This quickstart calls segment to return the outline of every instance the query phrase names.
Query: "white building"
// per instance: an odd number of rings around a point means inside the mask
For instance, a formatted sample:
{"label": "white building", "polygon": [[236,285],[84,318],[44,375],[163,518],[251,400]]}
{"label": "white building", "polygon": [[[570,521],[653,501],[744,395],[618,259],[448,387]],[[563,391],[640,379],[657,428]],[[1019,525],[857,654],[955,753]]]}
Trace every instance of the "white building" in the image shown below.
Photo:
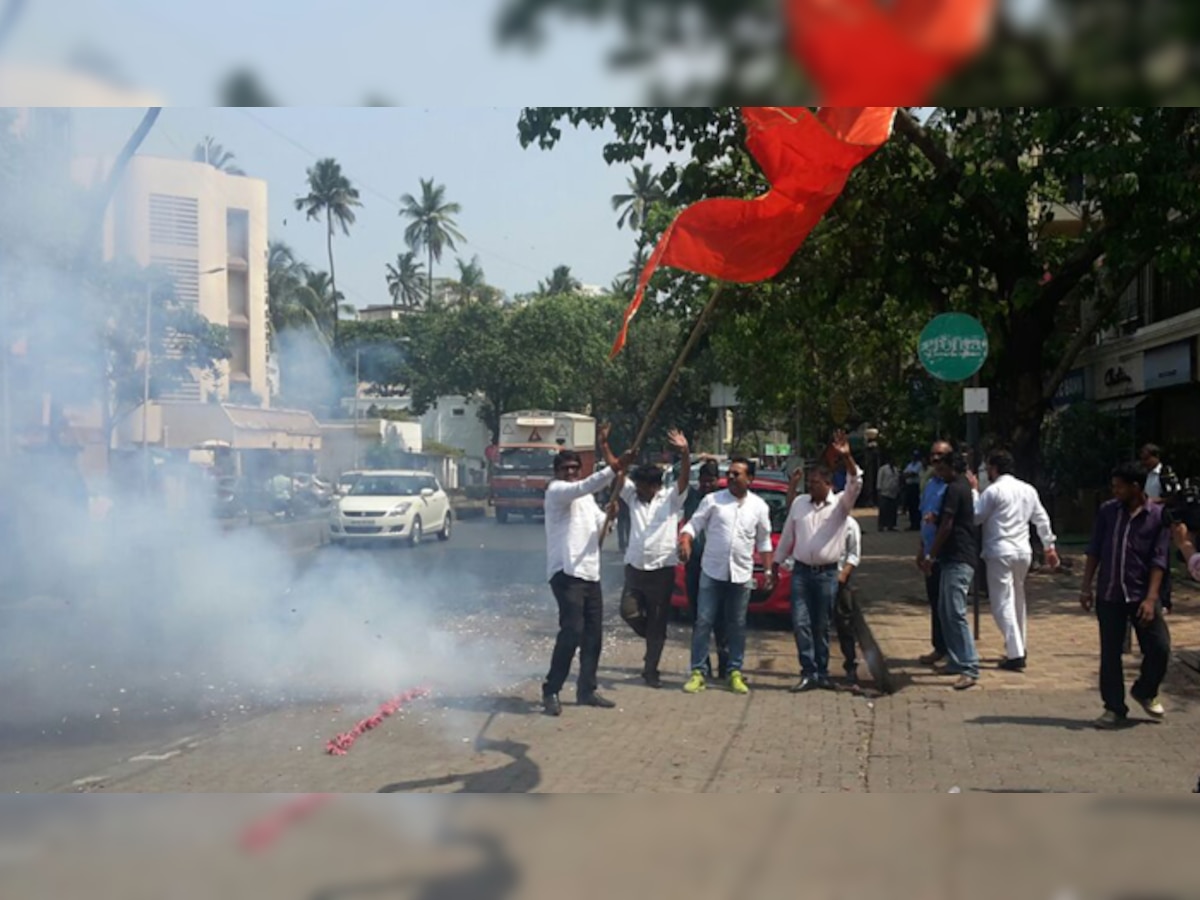
{"label": "white building", "polygon": [[[212,323],[230,328],[231,356],[218,382],[193,381],[172,394],[171,400],[207,401],[211,395],[238,403],[269,406],[267,300],[267,183],[260,179],[230,175],[204,163],[139,155],[133,158],[110,206],[104,230],[104,258],[123,258],[164,270],[172,276],[178,298],[195,303],[199,312]],[[74,165],[76,179],[88,185],[99,182],[112,162],[80,159]]]}

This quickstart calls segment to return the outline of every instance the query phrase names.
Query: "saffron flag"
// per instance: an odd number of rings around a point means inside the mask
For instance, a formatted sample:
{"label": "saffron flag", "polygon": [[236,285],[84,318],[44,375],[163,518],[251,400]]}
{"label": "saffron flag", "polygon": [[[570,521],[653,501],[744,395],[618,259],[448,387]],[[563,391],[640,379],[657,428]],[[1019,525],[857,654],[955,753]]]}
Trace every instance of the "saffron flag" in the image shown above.
{"label": "saffron flag", "polygon": [[742,113],[747,132],[746,145],[772,186],[766,194],[751,200],[716,198],[698,202],[683,210],[662,235],[641,274],[612,351],[614,358],[625,344],[630,323],[640,307],[650,278],[659,266],[668,265],[727,281],[752,282],[771,278],[786,265],[841,192],[852,170],[881,146],[890,135],[896,107],[827,107],[815,112],[806,107],[744,107]]}
{"label": "saffron flag", "polygon": [[630,322],[640,308],[648,282],[659,266],[666,265],[728,281],[751,282],[771,278],[784,267],[839,195],[853,169],[888,139],[897,107],[841,106],[881,98],[908,105],[921,105],[936,86],[979,50],[988,38],[995,10],[995,0],[896,0],[887,10],[876,0],[788,0],[791,50],[816,82],[825,106],[815,113],[807,107],[746,107],[741,111],[748,131],[747,146],[772,186],[766,194],[752,200],[719,198],[702,201],[686,208],[664,232],[641,273],[611,354],[616,357],[625,344]]}
{"label": "saffron flag", "polygon": [[898,0],[886,9],[876,0],[789,0],[788,19],[791,52],[812,78],[824,103],[839,105],[886,99],[899,105],[916,106],[927,101],[934,88],[977,53],[989,39],[995,12],[996,0]]}

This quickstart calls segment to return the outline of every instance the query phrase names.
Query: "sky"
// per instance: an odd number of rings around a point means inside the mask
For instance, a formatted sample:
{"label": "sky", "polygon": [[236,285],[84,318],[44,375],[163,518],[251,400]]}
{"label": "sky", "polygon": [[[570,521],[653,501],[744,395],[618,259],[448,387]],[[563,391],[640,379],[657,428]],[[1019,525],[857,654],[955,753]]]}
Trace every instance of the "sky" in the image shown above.
{"label": "sky", "polygon": [[[236,154],[238,164],[250,175],[268,181],[270,239],[287,241],[304,261],[327,269],[324,228],[294,209],[294,199],[306,192],[306,169],[322,156],[334,156],[360,191],[363,206],[348,238],[337,232],[334,249],[339,288],[356,307],[391,302],[386,292],[385,265],[405,250],[398,200],[403,193],[419,194],[419,179],[432,177],[446,186],[447,198],[463,205],[457,224],[469,241],[458,250],[465,260],[477,254],[489,282],[511,294],[532,291],[558,264],[567,264],[583,283],[606,286],[627,267],[634,250],[634,232],[618,229],[610,197],[625,190],[628,166],[608,166],[601,155],[606,133],[568,129],[555,150],[522,149],[517,136],[518,108],[372,108],[164,109],[141,151],[151,155],[188,158],[194,145],[208,134]],[[75,110],[74,135],[78,155],[114,155],[139,121],[143,110]],[[452,274],[456,269],[449,255],[435,269],[435,274]]]}

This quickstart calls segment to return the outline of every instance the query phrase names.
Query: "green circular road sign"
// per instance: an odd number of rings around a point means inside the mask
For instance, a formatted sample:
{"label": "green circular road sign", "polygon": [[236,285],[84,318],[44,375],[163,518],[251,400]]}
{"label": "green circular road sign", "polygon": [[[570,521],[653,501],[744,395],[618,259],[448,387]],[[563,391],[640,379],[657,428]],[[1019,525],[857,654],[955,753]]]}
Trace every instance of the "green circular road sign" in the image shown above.
{"label": "green circular road sign", "polygon": [[959,313],[951,313],[937,316],[924,329],[919,338],[919,354],[922,365],[930,375],[942,381],[951,382],[965,381],[980,371],[988,355],[988,340],[986,332],[980,322],[972,316]]}

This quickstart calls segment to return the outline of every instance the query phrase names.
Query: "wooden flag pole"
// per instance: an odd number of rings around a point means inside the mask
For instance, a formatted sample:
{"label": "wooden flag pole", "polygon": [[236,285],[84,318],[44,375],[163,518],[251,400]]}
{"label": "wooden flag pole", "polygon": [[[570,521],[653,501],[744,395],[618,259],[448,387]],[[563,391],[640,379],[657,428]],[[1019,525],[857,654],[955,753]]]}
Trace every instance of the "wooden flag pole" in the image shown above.
{"label": "wooden flag pole", "polygon": [[[628,453],[637,454],[646,440],[655,420],[677,382],[687,360],[693,352],[724,289],[725,282],[718,281],[684,345],[671,368],[663,385],[644,419],[633,443],[628,449]],[[610,532],[614,514],[614,507],[611,503],[607,510],[606,521],[600,535],[600,548]],[[613,497],[618,497],[623,486],[625,476],[623,472],[614,483]]]}

